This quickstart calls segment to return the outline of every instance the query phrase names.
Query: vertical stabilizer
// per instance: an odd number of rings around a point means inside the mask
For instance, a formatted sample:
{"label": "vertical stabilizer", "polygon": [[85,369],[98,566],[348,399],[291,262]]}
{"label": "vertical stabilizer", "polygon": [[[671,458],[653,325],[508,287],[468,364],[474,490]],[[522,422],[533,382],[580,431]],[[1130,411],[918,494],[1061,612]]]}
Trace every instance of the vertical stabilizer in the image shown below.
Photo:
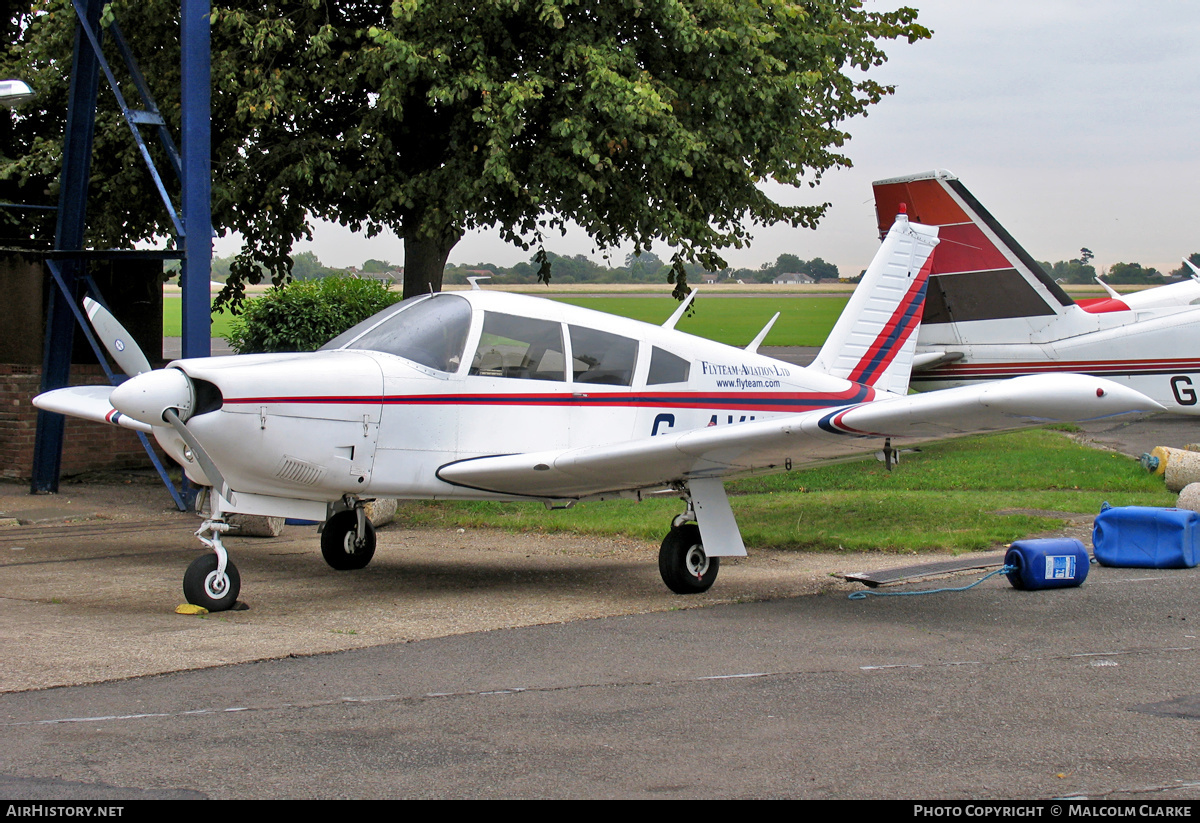
{"label": "vertical stabilizer", "polygon": [[[881,232],[886,232],[898,210],[905,206],[909,219],[939,227],[940,244],[931,273],[923,319],[923,341],[936,325],[985,320],[1006,320],[1016,318],[1054,318],[1075,303],[1042,268],[951,173],[941,170],[874,182],[875,208]],[[1023,331],[1026,326],[1013,326]]]}
{"label": "vertical stabilizer", "polygon": [[812,366],[833,376],[844,378],[890,392],[902,394],[907,392],[916,341],[916,330],[920,322],[934,248],[939,242],[937,228],[911,222],[901,213],[890,227],[881,246]]}

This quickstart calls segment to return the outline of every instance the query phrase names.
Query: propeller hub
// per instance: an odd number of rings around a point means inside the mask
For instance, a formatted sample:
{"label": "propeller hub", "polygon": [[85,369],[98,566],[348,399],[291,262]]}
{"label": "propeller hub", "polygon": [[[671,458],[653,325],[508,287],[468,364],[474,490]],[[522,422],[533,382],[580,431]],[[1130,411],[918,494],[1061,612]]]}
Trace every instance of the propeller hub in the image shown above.
{"label": "propeller hub", "polygon": [[161,426],[165,424],[164,412],[170,409],[175,409],[181,420],[186,421],[191,414],[195,404],[195,392],[191,380],[178,368],[167,368],[142,373],[114,388],[110,397],[112,407],[126,416],[153,426]]}

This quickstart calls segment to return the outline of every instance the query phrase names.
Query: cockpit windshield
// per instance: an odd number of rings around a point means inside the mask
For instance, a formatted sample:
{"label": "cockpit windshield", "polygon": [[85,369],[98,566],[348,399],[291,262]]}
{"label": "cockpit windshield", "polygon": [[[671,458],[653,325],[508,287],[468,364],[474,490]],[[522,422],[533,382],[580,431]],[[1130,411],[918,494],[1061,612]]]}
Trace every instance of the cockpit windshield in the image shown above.
{"label": "cockpit windshield", "polygon": [[472,317],[471,304],[463,297],[447,294],[434,294],[414,297],[381,311],[325,344],[320,350],[361,349],[390,353],[439,371],[456,372],[461,362]]}

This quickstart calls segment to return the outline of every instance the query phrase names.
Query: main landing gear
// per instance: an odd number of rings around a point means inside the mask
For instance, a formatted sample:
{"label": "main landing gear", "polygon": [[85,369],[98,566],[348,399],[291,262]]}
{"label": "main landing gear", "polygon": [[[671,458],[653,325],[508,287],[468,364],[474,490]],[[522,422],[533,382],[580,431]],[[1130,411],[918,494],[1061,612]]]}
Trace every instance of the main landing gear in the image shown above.
{"label": "main landing gear", "polygon": [[688,512],[675,518],[670,531],[661,544],[658,560],[660,576],[669,589],[676,594],[696,594],[705,592],[712,586],[718,575],[720,563],[719,557],[709,557],[705,552],[698,524],[694,523],[694,515],[690,500]]}
{"label": "main landing gear", "polygon": [[693,594],[705,592],[712,586],[718,574],[720,562],[719,557],[707,557],[701,539],[699,527],[694,522],[678,527],[673,527],[662,542],[658,558],[660,575],[669,589],[678,594]]}
{"label": "main landing gear", "polygon": [[362,569],[368,565],[374,554],[376,546],[376,538],[374,526],[366,516],[362,501],[355,500],[352,508],[340,511],[332,515],[324,524],[321,531],[321,545],[322,555],[329,566],[337,570],[351,570]]}

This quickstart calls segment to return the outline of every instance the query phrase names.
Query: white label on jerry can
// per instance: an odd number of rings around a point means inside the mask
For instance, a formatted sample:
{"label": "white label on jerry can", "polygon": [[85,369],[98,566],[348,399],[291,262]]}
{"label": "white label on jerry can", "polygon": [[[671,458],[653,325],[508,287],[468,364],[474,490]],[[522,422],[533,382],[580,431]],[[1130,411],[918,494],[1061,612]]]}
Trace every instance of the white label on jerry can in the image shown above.
{"label": "white label on jerry can", "polygon": [[1076,567],[1076,558],[1073,554],[1064,556],[1045,556],[1046,563],[1045,580],[1065,580],[1074,579]]}

